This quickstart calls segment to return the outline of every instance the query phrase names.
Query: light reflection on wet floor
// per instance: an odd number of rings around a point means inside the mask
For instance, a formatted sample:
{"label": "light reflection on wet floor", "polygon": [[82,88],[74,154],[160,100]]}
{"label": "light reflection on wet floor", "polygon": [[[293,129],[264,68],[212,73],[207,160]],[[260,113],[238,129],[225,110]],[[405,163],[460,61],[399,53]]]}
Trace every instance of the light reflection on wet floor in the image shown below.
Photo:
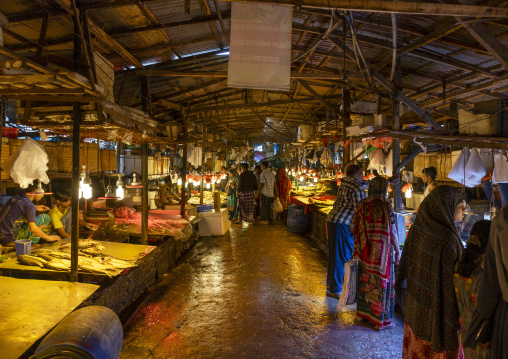
{"label": "light reflection on wet floor", "polygon": [[351,312],[342,312],[337,309],[338,300],[325,296],[326,257],[314,248],[308,239],[288,232],[280,225],[255,225],[248,228],[232,228],[226,236],[201,238],[184,259],[183,263],[165,278],[157,288],[146,299],[125,325],[124,344],[121,359],[140,358],[351,358],[359,359],[401,358],[403,322],[397,317],[395,329],[378,332],[365,325],[355,324],[355,315]]}

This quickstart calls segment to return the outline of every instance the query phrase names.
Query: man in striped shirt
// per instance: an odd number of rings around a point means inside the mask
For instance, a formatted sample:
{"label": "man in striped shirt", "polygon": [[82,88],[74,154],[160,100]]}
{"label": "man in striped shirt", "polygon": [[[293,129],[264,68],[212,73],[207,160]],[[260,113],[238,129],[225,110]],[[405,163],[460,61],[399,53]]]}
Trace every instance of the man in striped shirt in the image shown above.
{"label": "man in striped shirt", "polygon": [[350,228],[357,204],[363,199],[367,197],[365,190],[367,182],[363,180],[363,174],[361,168],[356,165],[349,165],[346,171],[347,177],[342,178],[341,183],[337,191],[337,198],[332,209],[327,217],[327,222],[329,249],[328,274],[327,277],[327,295],[338,299],[341,295],[345,264],[351,259],[353,251],[354,238]]}

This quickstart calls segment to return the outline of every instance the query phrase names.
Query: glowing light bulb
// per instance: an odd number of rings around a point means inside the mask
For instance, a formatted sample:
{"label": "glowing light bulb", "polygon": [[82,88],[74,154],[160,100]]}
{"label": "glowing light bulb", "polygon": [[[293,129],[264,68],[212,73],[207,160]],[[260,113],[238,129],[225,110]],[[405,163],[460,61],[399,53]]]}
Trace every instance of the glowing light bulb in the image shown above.
{"label": "glowing light bulb", "polygon": [[181,186],[182,184],[182,180],[183,179],[179,178],[177,180],[177,185]]}
{"label": "glowing light bulb", "polygon": [[412,196],[412,188],[408,188],[405,194],[406,199],[407,198],[411,198]]}
{"label": "glowing light bulb", "polygon": [[92,196],[92,187],[88,184],[84,183],[82,188],[83,198],[86,199],[90,199]]}
{"label": "glowing light bulb", "polygon": [[210,189],[211,187],[210,183],[206,183],[206,189]]}
{"label": "glowing light bulb", "polygon": [[124,188],[122,186],[118,186],[116,190],[116,197],[118,197],[118,199],[122,200],[124,197]]}
{"label": "glowing light bulb", "polygon": [[314,181],[315,183],[318,182],[318,178],[316,177],[314,177]]}

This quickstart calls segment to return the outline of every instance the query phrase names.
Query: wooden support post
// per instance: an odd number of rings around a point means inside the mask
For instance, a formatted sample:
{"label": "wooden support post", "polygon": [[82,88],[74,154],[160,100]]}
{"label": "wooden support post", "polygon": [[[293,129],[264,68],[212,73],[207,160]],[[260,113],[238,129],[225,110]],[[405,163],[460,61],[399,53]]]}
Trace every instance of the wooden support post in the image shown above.
{"label": "wooden support post", "polygon": [[[99,176],[101,172],[103,170],[101,165],[100,154],[100,139],[97,138],[97,171]],[[108,160],[108,171],[110,167]]]}
{"label": "wooden support post", "polygon": [[[81,105],[78,101],[73,104],[73,121],[72,154],[72,177],[71,200],[71,205],[73,209],[71,220],[71,262],[70,281],[75,282],[78,280],[78,259],[79,223],[79,199],[80,195],[79,191],[80,181],[80,152],[79,148],[80,142],[81,110]],[[73,50],[74,66],[74,71],[79,72],[79,66],[81,59],[81,38],[78,34],[79,22],[79,16],[74,16],[74,46]]]}
{"label": "wooden support post", "polygon": [[[350,105],[350,91],[348,86],[344,86],[342,89],[342,95],[343,115],[342,138],[344,142],[347,140],[347,127],[351,126],[351,121],[350,114],[351,116]],[[351,143],[344,145],[343,156],[343,162],[344,166],[349,163],[350,157],[350,153]],[[345,171],[345,166],[343,170]]]}
{"label": "wooden support post", "polygon": [[[184,140],[183,148],[183,158],[181,172],[182,180],[181,197],[181,201],[180,205],[181,205],[180,215],[184,218],[186,217],[186,207],[185,209],[186,202],[185,198],[186,196],[186,192],[185,194],[186,189],[187,175],[186,171],[187,165],[187,144]],[[187,137],[187,130],[185,127],[183,129],[184,139],[185,141]]]}
{"label": "wooden support post", "polygon": [[80,177],[80,136],[81,114],[81,110],[80,103],[73,103],[73,133],[72,156],[72,178],[71,201],[71,205],[73,209],[71,220],[71,268],[70,279],[73,283],[78,280],[78,257],[79,225],[79,201],[80,193],[79,195]]}
{"label": "wooden support post", "polygon": [[[212,147],[212,173],[215,177],[216,173],[216,150],[215,143],[216,133],[216,129],[214,129],[213,136],[213,141],[214,145]],[[216,180],[212,180],[212,198],[214,198]]]}
{"label": "wooden support post", "polygon": [[[7,102],[5,98],[0,98],[0,157],[1,159],[2,143],[2,130],[5,125],[6,115],[6,104]],[[0,175],[0,193],[4,194],[3,183],[3,182]]]}
{"label": "wooden support post", "polygon": [[206,117],[205,117],[203,125],[203,135],[202,156],[201,175],[200,202],[201,206],[203,204],[204,196],[204,182],[205,165],[206,145]]}
{"label": "wooden support post", "polygon": [[122,173],[121,168],[121,142],[117,142],[116,149],[116,172],[117,174]]}
{"label": "wooden support post", "polygon": [[[393,158],[393,162],[395,169],[394,176],[400,179],[400,167],[398,166],[400,163],[400,139],[393,138],[392,148]],[[393,118],[394,122],[393,125],[395,130],[400,130],[401,126],[400,121],[400,100],[395,94],[393,97]],[[401,181],[397,181],[395,185],[395,211],[399,212],[403,210],[402,198],[401,185]],[[394,87],[399,91],[402,89],[402,77],[400,65],[400,56],[397,60],[393,82]]]}
{"label": "wooden support post", "polygon": [[149,144],[145,143],[142,146],[142,183],[143,187],[142,196],[142,229],[141,244],[148,245],[148,211],[149,209],[148,192],[148,145]]}
{"label": "wooden support post", "polygon": [[[148,211],[149,207],[148,198],[148,144],[145,142],[142,146],[142,183],[143,187],[142,194],[142,231],[141,244],[147,245],[148,241]],[[150,94],[150,88],[149,79],[146,77],[141,77],[141,110],[149,114],[151,113]]]}

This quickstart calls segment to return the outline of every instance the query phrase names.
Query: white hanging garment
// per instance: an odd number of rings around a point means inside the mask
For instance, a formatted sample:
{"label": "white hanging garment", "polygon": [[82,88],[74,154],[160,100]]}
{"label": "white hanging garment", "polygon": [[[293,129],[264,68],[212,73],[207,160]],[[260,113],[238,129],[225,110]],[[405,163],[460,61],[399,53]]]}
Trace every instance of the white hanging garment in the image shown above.
{"label": "white hanging garment", "polygon": [[496,153],[494,157],[494,168],[492,178],[492,182],[496,184],[501,183],[508,183],[508,162],[507,158],[504,154],[498,153]]}

